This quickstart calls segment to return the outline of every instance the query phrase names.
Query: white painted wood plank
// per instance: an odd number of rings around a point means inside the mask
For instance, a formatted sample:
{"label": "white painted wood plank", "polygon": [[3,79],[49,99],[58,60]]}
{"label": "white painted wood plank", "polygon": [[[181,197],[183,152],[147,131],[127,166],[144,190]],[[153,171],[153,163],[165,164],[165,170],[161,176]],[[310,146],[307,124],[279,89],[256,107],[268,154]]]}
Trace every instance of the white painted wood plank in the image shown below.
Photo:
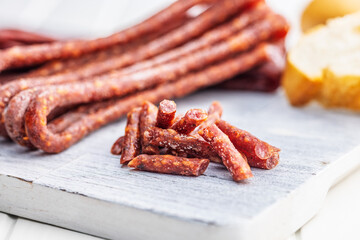
{"label": "white painted wood plank", "polygon": [[37,222],[31,221],[24,219],[19,219],[15,224],[13,232],[8,240],[50,240],[48,239],[55,240],[100,240],[100,238],[95,237],[88,235],[52,226],[46,224],[42,224]]}
{"label": "white painted wood plank", "polygon": [[[325,110],[316,105],[301,109],[295,109],[289,106],[282,94],[269,95],[226,91],[213,91],[207,90],[177,101],[180,111],[192,106],[206,108],[215,98],[224,105],[224,118],[281,148],[281,162],[278,167],[270,171],[254,169],[255,177],[245,184],[238,184],[232,181],[230,175],[221,167],[212,164],[204,176],[193,178],[133,171],[120,166],[118,157],[111,156],[108,151],[112,143],[124,129],[124,120],[99,130],[61,155],[44,155],[45,159],[31,158],[32,167],[41,166],[41,171],[32,172],[30,166],[23,160],[14,158],[10,161],[0,156],[0,163],[6,163],[0,170],[1,181],[0,190],[5,193],[0,199],[0,209],[18,215],[104,237],[115,238],[121,234],[129,238],[135,237],[139,239],[150,234],[153,238],[166,239],[172,236],[179,238],[201,237],[205,239],[214,239],[220,237],[224,239],[238,237],[244,239],[274,239],[285,238],[298,229],[318,211],[329,188],[338,178],[347,173],[359,163],[358,159],[345,154],[353,150],[353,156],[359,156],[360,148],[357,148],[360,138],[359,134],[353,130],[358,128],[358,115]],[[20,150],[10,143],[6,148],[7,157]],[[18,180],[25,172],[30,182]],[[1,173],[11,169],[10,177]],[[21,201],[23,195],[31,199],[26,202]],[[257,231],[258,226],[267,226],[261,231]],[[141,230],[135,223],[141,222]],[[55,169],[51,164],[59,164]],[[234,109],[234,102],[239,103]]]}
{"label": "white painted wood plank", "polygon": [[12,232],[17,219],[16,217],[11,217],[8,215],[0,212],[0,240],[8,240]]}
{"label": "white painted wood plank", "polygon": [[359,169],[330,190],[319,213],[301,229],[301,240],[312,240],[325,239],[329,240],[348,239],[360,239],[360,230],[359,226],[360,220],[360,169]]}

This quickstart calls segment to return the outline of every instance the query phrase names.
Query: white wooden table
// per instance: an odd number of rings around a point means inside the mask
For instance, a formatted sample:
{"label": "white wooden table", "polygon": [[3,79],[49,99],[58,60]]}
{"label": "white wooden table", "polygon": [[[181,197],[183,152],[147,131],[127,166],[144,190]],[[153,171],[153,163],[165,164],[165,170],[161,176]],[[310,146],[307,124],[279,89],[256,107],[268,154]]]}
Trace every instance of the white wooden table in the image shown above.
{"label": "white wooden table", "polygon": [[[360,182],[360,167],[330,190],[319,213],[311,220],[289,238],[288,240],[317,240],[322,239],[333,240],[344,239],[351,240],[360,239],[360,230],[359,226],[360,218],[360,190],[359,186]],[[46,240],[50,239],[55,240],[90,240],[101,239],[95,237],[60,228],[53,226],[24,219],[2,213],[0,213],[0,240]]]}
{"label": "white wooden table", "polygon": [[[158,8],[167,4],[169,0],[156,0],[151,1],[141,0],[134,1],[126,0],[109,0],[105,1],[97,0],[78,0],[74,1],[56,0],[43,1],[39,0],[0,0],[0,27],[17,27],[61,37],[90,37],[106,35],[150,14],[154,8]],[[360,217],[360,191],[359,187],[360,179],[360,168],[330,190],[321,210],[316,216],[293,235],[290,239],[296,240],[325,239],[360,239],[360,231],[359,227]],[[94,237],[64,229],[0,213],[0,240],[35,239],[99,239]],[[292,45],[298,36],[297,23],[299,11],[308,0],[287,1],[279,0],[273,0],[269,2],[281,13],[285,14],[292,23],[293,28],[288,44]]]}

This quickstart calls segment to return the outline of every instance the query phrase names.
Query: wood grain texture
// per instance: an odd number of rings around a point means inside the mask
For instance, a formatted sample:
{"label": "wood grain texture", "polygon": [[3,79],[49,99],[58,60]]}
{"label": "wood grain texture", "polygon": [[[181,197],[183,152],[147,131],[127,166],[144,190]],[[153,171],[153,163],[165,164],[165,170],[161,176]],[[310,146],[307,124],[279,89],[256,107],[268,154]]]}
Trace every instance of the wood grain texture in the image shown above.
{"label": "wood grain texture", "polygon": [[[0,158],[0,192],[4,193],[0,198],[0,211],[12,213],[17,215],[108,238],[120,239],[120,235],[125,238],[138,239],[150,235],[157,239],[180,238],[229,239],[235,237],[245,239],[284,239],[299,228],[317,212],[330,186],[360,163],[355,157],[360,151],[358,145],[360,137],[354,129],[358,129],[358,116],[347,112],[326,111],[315,104],[303,109],[290,108],[281,92],[271,95],[237,92],[204,91],[177,101],[179,113],[190,107],[205,108],[215,99],[220,101],[224,107],[224,119],[239,127],[244,129],[282,149],[280,165],[271,171],[253,169],[255,178],[243,183],[235,183],[223,167],[212,163],[205,175],[195,178],[134,171],[120,166],[118,157],[111,156],[109,152],[112,144],[124,130],[124,120],[101,129],[64,153],[57,155],[47,155],[37,152],[27,153],[12,143],[1,143]],[[24,195],[30,199],[25,203],[21,200]],[[260,223],[263,227],[261,231],[256,231]]]}

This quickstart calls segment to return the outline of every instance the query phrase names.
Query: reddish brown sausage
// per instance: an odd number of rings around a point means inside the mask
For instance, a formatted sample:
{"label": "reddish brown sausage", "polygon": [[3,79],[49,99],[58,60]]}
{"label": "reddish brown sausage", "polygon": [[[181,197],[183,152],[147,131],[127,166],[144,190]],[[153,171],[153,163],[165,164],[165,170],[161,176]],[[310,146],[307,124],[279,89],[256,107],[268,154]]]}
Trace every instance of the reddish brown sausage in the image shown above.
{"label": "reddish brown sausage", "polygon": [[164,100],[160,102],[156,121],[156,126],[165,129],[170,127],[173,123],[174,117],[175,119],[176,109],[176,105],[174,101],[166,100]]}
{"label": "reddish brown sausage", "polygon": [[[161,28],[177,16],[182,14],[187,10],[195,5],[205,1],[199,0],[181,0],[183,1],[178,1],[144,21],[132,27],[119,32],[105,38],[101,38],[87,41],[83,40],[78,40],[50,43],[33,46],[19,47],[15,47],[4,51],[0,56],[0,71],[10,68],[26,66],[42,63],[50,60],[62,58],[76,57],[81,55],[118,44],[122,44],[127,43],[148,33],[154,32]],[[240,2],[248,2],[244,0]]]}
{"label": "reddish brown sausage", "polygon": [[206,112],[204,110],[200,109],[190,109],[183,117],[172,125],[171,128],[181,134],[189,134],[199,125],[206,120],[208,116]]}
{"label": "reddish brown sausage", "polygon": [[127,124],[125,130],[125,137],[122,150],[120,161],[121,164],[124,164],[130,161],[134,158],[140,154],[141,147],[140,144],[140,115],[142,111],[142,108],[135,108],[129,112],[127,118]]}
{"label": "reddish brown sausage", "polygon": [[284,45],[284,41],[279,41],[275,43],[277,46],[278,54],[263,64],[247,72],[234,77],[213,87],[217,89],[240,90],[248,90],[255,91],[270,92],[274,91],[279,87],[282,74],[285,68],[286,56]]}
{"label": "reddish brown sausage", "polygon": [[272,169],[278,164],[279,160],[279,153],[280,149],[274,147],[263,141],[262,141],[249,133],[243,130],[237,128],[231,125],[222,119],[217,122],[217,126],[226,134],[227,134],[234,145],[238,150],[245,154],[246,157],[250,166],[255,167],[266,169]]}
{"label": "reddish brown sausage", "polygon": [[133,108],[142,104],[144,100],[148,100],[152,102],[158,102],[164,99],[182,97],[199,89],[216,84],[235,75],[248,70],[270,58],[274,50],[274,46],[267,44],[261,44],[251,51],[232,58],[221,63],[209,67],[204,70],[197,73],[191,74],[173,83],[164,84],[152,89],[137,93],[131,96],[118,100],[110,100],[109,106],[89,115],[74,123],[64,131],[58,134],[51,133],[47,128],[46,123],[47,115],[57,103],[58,99],[49,97],[46,102],[37,101],[43,97],[38,95],[39,99],[34,99],[31,103],[25,115],[25,125],[29,139],[36,147],[46,152],[50,152],[54,153],[63,151],[88,134],[98,128],[118,119]]}
{"label": "reddish brown sausage", "polygon": [[[19,116],[24,114],[30,99],[29,94],[29,91],[23,91],[12,98],[9,105],[7,106],[7,110],[4,118],[5,122],[6,133],[16,142],[23,146],[33,148],[26,135],[23,120],[17,116]],[[116,46],[110,49],[90,54],[77,59],[70,59],[63,62],[59,61],[46,65],[22,76],[27,77],[46,76],[55,72],[60,73],[65,71],[67,72],[75,70],[88,61],[98,61],[104,59],[109,56],[119,54],[129,48],[137,47],[141,42],[146,41],[146,38],[138,42],[127,44],[130,46]],[[62,118],[61,120],[53,122],[51,126],[58,129],[66,125],[67,120],[74,120],[74,117],[78,117],[79,113],[75,112],[75,114],[68,114],[67,118]],[[158,36],[169,30],[188,19],[188,17],[183,17],[157,33],[152,35]],[[33,88],[30,92],[35,92]],[[82,108],[82,113],[84,113],[84,109]],[[27,81],[31,81],[29,78]],[[0,125],[0,131],[1,129],[1,123]],[[5,135],[5,133],[1,135]]]}
{"label": "reddish brown sausage", "polygon": [[209,164],[209,159],[186,158],[178,157],[170,155],[144,155],[144,154],[135,158],[129,162],[128,166],[134,168],[138,170],[155,172],[160,173],[174,174],[178,175],[193,176],[198,176],[203,174],[207,168]]}
{"label": "reddish brown sausage", "polygon": [[[218,44],[209,49],[202,50],[173,62],[126,76],[119,76],[115,73],[98,77],[93,80],[80,83],[76,83],[47,88],[47,90],[37,93],[42,99],[37,100],[41,102],[45,99],[50,97],[56,99],[59,106],[63,105],[84,103],[91,102],[113,97],[122,96],[131,92],[144,89],[159,84],[170,81],[188,72],[200,69],[214,62],[246,49],[256,42],[261,38],[253,38],[254,42],[248,42],[249,36],[254,37],[253,33],[249,34],[244,32],[231,38],[226,42]],[[266,22],[260,23],[260,26],[264,27],[262,37],[269,37],[272,31],[277,31],[275,25],[283,29],[284,19],[276,15],[273,24]]]}
{"label": "reddish brown sausage", "polygon": [[0,31],[0,41],[17,41],[26,44],[45,43],[56,41],[53,38],[34,33],[29,32],[15,29],[3,29],[1,30]]}
{"label": "reddish brown sausage", "polygon": [[[25,77],[30,78],[43,75],[43,76],[47,76],[51,74],[63,74],[68,73],[74,71],[79,71],[88,64],[100,63],[103,61],[113,58],[115,58],[126,52],[134,50],[140,46],[149,42],[177,28],[184,24],[192,18],[185,15],[175,19],[164,27],[158,30],[157,32],[146,35],[143,37],[130,42],[126,44],[116,45],[109,48],[86,54],[76,58],[72,58],[64,60],[55,60],[45,64],[39,68],[33,71]],[[33,73],[43,73],[40,75]],[[27,79],[30,81],[33,79]]]}
{"label": "reddish brown sausage", "polygon": [[238,181],[246,179],[253,177],[250,167],[246,160],[243,156],[234,146],[227,135],[222,132],[215,124],[210,126],[203,129],[198,132],[205,140],[209,142],[214,150],[221,158],[223,163],[231,174],[234,180],[234,181]]}
{"label": "reddish brown sausage", "polygon": [[149,140],[149,132],[151,128],[155,127],[156,123],[156,119],[158,110],[157,107],[148,101],[147,101],[143,103],[142,109],[140,115],[140,125],[139,123],[140,128],[141,152],[145,154],[159,154],[159,149],[158,147],[151,144]]}
{"label": "reddish brown sausage", "polygon": [[221,25],[210,30],[198,38],[185,44],[152,58],[148,60],[142,61],[121,70],[122,74],[127,74],[135,72],[141,70],[149,68],[174,60],[191,53],[192,52],[209,47],[230,37],[242,30],[244,28],[257,21],[266,17],[272,11],[261,1],[257,4],[256,4],[251,8],[247,8],[240,13],[229,22]]}
{"label": "reddish brown sausage", "polygon": [[208,118],[202,123],[199,126],[194,132],[193,134],[195,134],[199,131],[213,124],[218,120],[221,118],[223,110],[221,105],[219,102],[215,101],[214,103],[213,101],[208,111]]}
{"label": "reddish brown sausage", "polygon": [[114,155],[120,155],[122,152],[124,146],[124,142],[125,136],[121,136],[121,138],[120,136],[112,146],[111,151],[111,153]]}
{"label": "reddish brown sausage", "polygon": [[[211,63],[222,59],[230,55],[244,50],[269,37],[280,29],[282,30],[287,23],[283,18],[277,15],[271,17],[267,17],[268,20],[260,23],[241,34],[237,35],[225,42],[218,44],[209,50],[209,49],[202,50],[181,59],[173,63],[169,63],[165,66],[161,66],[131,75],[134,79],[145,78],[151,78],[152,81],[148,81],[148,84],[143,87],[139,86],[139,83],[125,84],[129,86],[138,85],[135,89],[129,88],[133,91],[159,83],[159,79],[165,78],[169,80],[187,72],[202,68]],[[3,122],[2,111],[11,97],[21,90],[32,87],[44,84],[44,79],[37,79],[29,81],[20,80],[9,85],[0,87],[0,116]],[[218,21],[223,20],[225,16],[238,7],[243,6],[244,2],[240,1],[233,2],[229,0],[232,3],[228,5],[226,0],[218,4],[224,4],[227,10],[222,9],[212,8],[196,19],[200,23],[204,24],[208,27]],[[105,86],[111,86],[120,85],[116,81],[123,80],[124,76],[120,72],[116,72],[93,79],[95,86],[99,91],[99,81],[105,79],[111,83],[104,83]],[[85,77],[81,74],[72,72],[68,78],[63,75],[51,77],[46,79],[46,84],[50,85],[67,81],[72,81],[80,76]],[[173,47],[173,44],[177,38],[173,41],[168,40],[176,36],[177,30],[170,33],[172,37],[165,37],[155,40],[156,43],[152,48],[150,44],[143,47],[153,49],[156,45],[161,50],[165,45],[159,44],[162,40],[160,39],[165,39],[169,47]],[[194,36],[193,34],[199,34],[198,30],[194,30],[192,25],[189,25],[192,21],[184,26],[189,32],[188,37]],[[98,72],[99,66],[94,67],[88,66],[81,71],[86,75],[94,69]],[[137,56],[144,53],[144,49],[138,48],[139,55],[131,53],[128,58],[124,55],[120,56],[128,61],[130,56]],[[108,63],[103,62],[104,66],[112,66],[113,62]],[[104,89],[104,93],[107,97],[111,97]],[[224,15],[216,15],[219,12]],[[184,39],[184,35],[181,35],[182,39]],[[113,93],[115,89],[110,89]],[[0,133],[2,126],[0,123]],[[120,94],[121,95],[126,93],[126,91]],[[206,28],[202,28],[205,32]],[[121,86],[119,89],[123,89]]]}
{"label": "reddish brown sausage", "polygon": [[149,135],[150,143],[160,147],[164,147],[173,152],[177,155],[191,157],[202,158],[206,158],[212,161],[217,162],[221,162],[218,156],[212,149],[211,145],[202,139],[196,136],[189,136],[180,134],[175,131],[176,130],[168,129],[153,128],[149,130]]}

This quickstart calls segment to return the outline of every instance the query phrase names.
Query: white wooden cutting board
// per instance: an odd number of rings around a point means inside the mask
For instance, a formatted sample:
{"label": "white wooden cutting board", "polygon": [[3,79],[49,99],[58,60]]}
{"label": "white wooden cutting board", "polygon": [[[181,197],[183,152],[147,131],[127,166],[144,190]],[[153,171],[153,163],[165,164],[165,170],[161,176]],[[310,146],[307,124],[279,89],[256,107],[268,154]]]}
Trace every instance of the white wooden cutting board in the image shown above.
{"label": "white wooden cutting board", "polygon": [[221,165],[211,164],[204,175],[196,178],[167,175],[135,171],[119,165],[119,158],[110,154],[109,150],[115,139],[123,133],[125,121],[119,121],[96,132],[65,152],[57,155],[46,155],[39,152],[30,152],[9,142],[0,141],[0,211],[107,238],[120,239],[233,239],[284,239],[303,225],[317,212],[329,188],[343,176],[360,164],[358,157],[360,153],[359,116],[348,112],[327,111],[315,105],[300,109],[290,107],[282,93],[268,94],[206,90],[177,101],[179,111],[183,112],[190,107],[200,107],[206,109],[213,100],[219,100],[224,106],[224,119],[239,127],[244,129],[282,149],[280,164],[273,170],[253,169],[254,178],[242,183],[234,183],[227,171]]}

